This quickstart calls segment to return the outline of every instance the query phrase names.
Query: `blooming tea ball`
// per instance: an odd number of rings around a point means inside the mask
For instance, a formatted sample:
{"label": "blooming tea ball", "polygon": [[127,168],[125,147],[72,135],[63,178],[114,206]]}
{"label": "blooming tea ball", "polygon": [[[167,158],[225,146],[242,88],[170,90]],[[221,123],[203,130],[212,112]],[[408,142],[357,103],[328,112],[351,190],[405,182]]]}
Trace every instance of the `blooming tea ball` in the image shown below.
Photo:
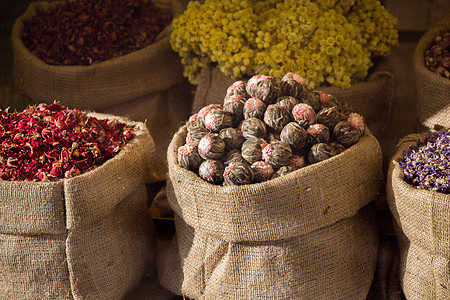
{"label": "blooming tea ball", "polygon": [[210,131],[203,127],[192,127],[191,125],[191,129],[188,132],[186,136],[186,144],[191,144],[197,146],[201,138],[205,135],[209,133],[210,133]]}
{"label": "blooming tea ball", "polygon": [[288,143],[280,141],[281,142],[277,142],[268,144],[263,148],[262,153],[262,159],[270,164],[274,169],[278,169],[282,166],[289,164],[292,157],[292,151],[290,146]]}
{"label": "blooming tea ball", "polygon": [[346,149],[343,145],[336,142],[330,142],[329,145],[333,147],[335,149],[336,155],[337,155],[345,151]]}
{"label": "blooming tea ball", "polygon": [[299,154],[293,154],[293,155],[290,162],[289,166],[291,166],[297,169],[303,168],[304,167],[308,164],[306,159],[305,156],[303,156]]}
{"label": "blooming tea ball", "polygon": [[307,140],[308,135],[305,129],[297,123],[295,122],[290,122],[283,128],[280,134],[280,140],[284,142],[288,143],[293,151],[297,151],[298,150],[304,146]]}
{"label": "blooming tea ball", "polygon": [[199,167],[199,176],[204,180],[210,183],[215,184],[220,184],[223,180],[223,178],[224,166],[222,162],[208,159],[208,160],[203,161]]}
{"label": "blooming tea ball", "polygon": [[204,123],[206,128],[213,132],[218,133],[221,129],[225,128],[230,127],[233,125],[233,121],[231,115],[227,112],[223,110],[219,109],[211,109],[206,115],[204,119]]}
{"label": "blooming tea ball", "polygon": [[351,126],[355,128],[359,131],[361,135],[363,135],[365,130],[365,123],[364,119],[360,114],[356,113],[350,113],[347,119],[347,121]]}
{"label": "blooming tea ball", "polygon": [[197,147],[193,145],[186,144],[184,145],[179,147],[177,152],[177,156],[178,164],[182,167],[192,171],[196,171],[199,167],[203,160],[200,156],[198,152]]}
{"label": "blooming tea ball", "polygon": [[324,125],[327,126],[330,131],[334,130],[335,125],[341,121],[341,116],[339,111],[337,107],[327,107],[322,109],[317,113],[316,118],[316,122]]}
{"label": "blooming tea ball", "polygon": [[225,149],[225,143],[222,138],[219,137],[219,136],[212,133],[209,133],[204,136],[203,136],[199,142],[198,147],[198,151],[200,155],[203,159],[208,159],[217,160],[221,158],[224,153]]}
{"label": "blooming tea ball", "polygon": [[222,106],[218,104],[210,104],[206,106],[205,106],[198,111],[197,114],[197,118],[204,121],[204,119],[209,112],[213,109],[218,109],[223,110],[223,106]]}
{"label": "blooming tea ball", "polygon": [[284,126],[291,121],[291,114],[285,107],[274,105],[273,104],[268,106],[265,112],[264,117],[264,121],[269,128],[274,132],[276,133],[280,133]]}
{"label": "blooming tea ball", "polygon": [[288,95],[296,98],[300,98],[306,88],[305,87],[305,82],[304,78],[297,74],[292,72],[288,72],[290,73],[285,74],[281,80],[280,85],[281,93],[284,95]]}
{"label": "blooming tea ball", "polygon": [[240,149],[234,149],[230,151],[225,155],[224,162],[225,165],[229,165],[232,162],[241,162],[246,163],[247,161],[243,158],[241,154]]}
{"label": "blooming tea ball", "polygon": [[324,91],[319,91],[319,99],[321,106],[322,109],[328,107],[338,107],[338,110],[341,112],[340,104],[336,97],[333,95]]}
{"label": "blooming tea ball", "polygon": [[316,123],[316,124],[311,125],[306,131],[308,135],[307,142],[308,145],[311,146],[318,143],[328,143],[330,138],[330,133],[329,129],[325,125]]}
{"label": "blooming tea ball", "polygon": [[310,151],[308,155],[308,161],[312,164],[325,160],[331,157],[336,155],[335,149],[331,146],[325,143],[317,143],[312,146]]}
{"label": "blooming tea ball", "polygon": [[251,164],[262,159],[262,150],[267,144],[267,143],[264,139],[260,138],[251,137],[244,142],[241,149],[241,154],[244,159],[249,163]]}
{"label": "blooming tea ball", "polygon": [[205,128],[203,121],[203,119],[199,118],[197,113],[193,115],[191,115],[186,123],[187,130],[190,131],[194,130],[199,127],[204,128]]}
{"label": "blooming tea ball", "polygon": [[255,118],[244,119],[242,126],[242,135],[247,139],[251,137],[264,138],[266,137],[267,133],[267,129],[266,125],[261,119]]}
{"label": "blooming tea ball", "polygon": [[360,131],[356,128],[352,126],[346,121],[340,121],[335,127],[333,132],[335,140],[347,148],[357,143],[361,135]]}
{"label": "blooming tea ball", "polygon": [[223,106],[224,111],[228,112],[231,116],[232,118],[233,126],[237,126],[243,119],[243,112],[245,100],[242,96],[243,95],[233,95],[225,99]]}
{"label": "blooming tea ball", "polygon": [[249,98],[244,104],[243,113],[244,119],[247,119],[255,117],[256,118],[263,119],[267,106],[264,102],[257,98]]}
{"label": "blooming tea ball", "polygon": [[224,185],[243,185],[252,183],[254,178],[253,170],[248,163],[235,162],[231,162],[225,169],[223,174],[224,178]]}
{"label": "blooming tea ball", "polygon": [[309,104],[304,103],[300,103],[296,105],[295,105],[293,109],[292,110],[292,115],[295,121],[299,124],[304,128],[308,128],[311,124],[315,123],[316,119],[316,114],[314,110]]}
{"label": "blooming tea ball", "polygon": [[270,143],[282,140],[280,139],[280,135],[276,133],[271,132],[267,134],[266,140]]}
{"label": "blooming tea ball", "polygon": [[254,182],[262,182],[268,180],[273,176],[274,170],[270,164],[264,161],[257,161],[252,164],[251,167],[253,171],[254,175]]}
{"label": "blooming tea ball", "polygon": [[282,106],[286,108],[290,113],[295,105],[299,104],[299,101],[295,98],[291,96],[281,96],[276,99],[275,105]]}
{"label": "blooming tea ball", "polygon": [[271,178],[272,179],[286,175],[296,170],[296,168],[290,165],[286,165],[288,166],[283,166],[279,168],[279,169],[274,172]]}
{"label": "blooming tea ball", "polygon": [[233,149],[240,149],[245,139],[242,134],[238,129],[230,127],[229,127],[222,129],[219,134],[219,136],[225,143],[225,149],[229,151]]}
{"label": "blooming tea ball", "polygon": [[246,84],[244,81],[240,80],[238,81],[236,81],[231,85],[227,88],[226,94],[226,98],[227,98],[233,95],[240,95],[244,97],[245,99],[248,96],[246,90]]}
{"label": "blooming tea ball", "polygon": [[248,80],[246,88],[247,93],[250,97],[254,97],[259,99],[263,101],[267,105],[271,104],[280,94],[280,87],[277,81],[272,77],[264,75],[254,75]]}
{"label": "blooming tea ball", "polygon": [[303,103],[309,104],[314,110],[317,113],[321,108],[320,96],[320,92],[318,91],[305,90],[300,99]]}

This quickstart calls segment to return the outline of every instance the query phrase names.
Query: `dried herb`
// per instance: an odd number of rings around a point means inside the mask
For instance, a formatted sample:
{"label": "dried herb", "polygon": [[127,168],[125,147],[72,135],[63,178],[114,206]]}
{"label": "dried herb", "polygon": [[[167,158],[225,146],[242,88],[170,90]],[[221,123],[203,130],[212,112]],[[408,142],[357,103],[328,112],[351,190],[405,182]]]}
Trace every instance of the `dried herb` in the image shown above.
{"label": "dried herb", "polygon": [[433,72],[445,78],[450,79],[450,31],[448,31],[436,36],[430,48],[426,50],[424,54],[425,62],[426,67]]}
{"label": "dried herb", "polygon": [[158,34],[171,22],[172,18],[170,14],[162,12],[157,6],[150,2],[142,0],[131,0],[127,1],[115,0],[70,0],[62,3],[53,10],[48,12],[40,12],[32,19],[24,22],[24,28],[22,38],[24,45],[35,55],[48,64],[55,65],[89,65],[125,55],[153,44]]}
{"label": "dried herb", "polygon": [[132,128],[123,123],[112,120],[90,117],[78,110],[67,109],[56,102],[52,104],[41,104],[31,105],[21,112],[8,113],[8,109],[0,111],[0,179],[10,181],[54,181],[75,176],[91,170],[101,165],[109,159],[115,156],[134,135]]}

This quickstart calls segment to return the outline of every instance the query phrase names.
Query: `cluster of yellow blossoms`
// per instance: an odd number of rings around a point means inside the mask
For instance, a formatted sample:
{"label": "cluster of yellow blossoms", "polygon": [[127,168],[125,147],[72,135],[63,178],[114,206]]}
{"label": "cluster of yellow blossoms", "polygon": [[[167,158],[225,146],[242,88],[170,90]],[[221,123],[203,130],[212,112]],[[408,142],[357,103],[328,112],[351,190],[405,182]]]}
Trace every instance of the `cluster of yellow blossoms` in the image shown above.
{"label": "cluster of yellow blossoms", "polygon": [[315,1],[301,0],[285,0],[281,2],[274,0],[206,0],[204,4],[192,0],[184,13],[173,21],[171,40],[172,48],[181,56],[185,75],[193,85],[198,83],[200,70],[214,63],[221,72],[235,79],[242,79],[258,73],[267,74],[279,80],[288,72],[294,72],[306,78],[309,88],[328,85],[346,88],[356,81],[364,80],[376,57],[388,55],[393,47],[398,44],[397,21],[378,0],[319,0]]}

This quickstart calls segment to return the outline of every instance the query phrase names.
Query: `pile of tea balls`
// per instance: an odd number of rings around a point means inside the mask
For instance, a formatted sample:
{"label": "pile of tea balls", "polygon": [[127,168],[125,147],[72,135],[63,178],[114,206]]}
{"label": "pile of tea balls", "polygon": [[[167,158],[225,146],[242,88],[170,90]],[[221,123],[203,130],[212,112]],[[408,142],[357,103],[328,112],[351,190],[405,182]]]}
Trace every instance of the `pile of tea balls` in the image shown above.
{"label": "pile of tea balls", "polygon": [[186,124],[187,129],[186,144],[178,148],[177,159],[180,166],[197,173],[202,179],[212,184],[241,185],[261,182],[285,175],[298,169],[327,159],[338,154],[358,142],[365,130],[365,123],[362,116],[354,112],[345,104],[327,92],[310,90],[306,88],[304,79],[297,74],[290,72],[285,75],[280,82],[269,76],[256,74],[247,81],[237,81],[228,87],[223,104],[209,104],[190,117]]}

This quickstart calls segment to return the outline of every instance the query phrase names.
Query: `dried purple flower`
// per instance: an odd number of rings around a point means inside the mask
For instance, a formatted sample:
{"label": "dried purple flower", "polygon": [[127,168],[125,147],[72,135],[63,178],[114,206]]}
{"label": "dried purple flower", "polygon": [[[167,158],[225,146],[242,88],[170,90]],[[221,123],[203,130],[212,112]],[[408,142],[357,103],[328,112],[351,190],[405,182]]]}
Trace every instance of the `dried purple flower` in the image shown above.
{"label": "dried purple flower", "polygon": [[307,145],[310,147],[315,144],[320,143],[328,143],[330,138],[330,133],[329,129],[325,125],[316,123],[308,127],[306,131],[308,135],[307,141]]}

